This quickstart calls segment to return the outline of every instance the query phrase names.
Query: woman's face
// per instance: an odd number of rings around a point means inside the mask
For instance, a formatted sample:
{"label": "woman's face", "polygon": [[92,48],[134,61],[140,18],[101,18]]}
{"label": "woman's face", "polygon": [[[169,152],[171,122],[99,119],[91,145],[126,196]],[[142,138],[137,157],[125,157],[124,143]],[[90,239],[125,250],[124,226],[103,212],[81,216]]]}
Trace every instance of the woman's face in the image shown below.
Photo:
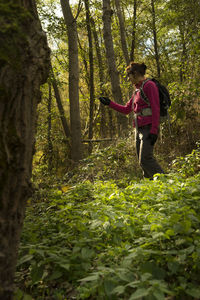
{"label": "woman's face", "polygon": [[130,72],[130,70],[127,74],[128,77],[132,84],[137,84],[139,81],[139,77],[140,77],[138,73],[136,71],[134,72]]}

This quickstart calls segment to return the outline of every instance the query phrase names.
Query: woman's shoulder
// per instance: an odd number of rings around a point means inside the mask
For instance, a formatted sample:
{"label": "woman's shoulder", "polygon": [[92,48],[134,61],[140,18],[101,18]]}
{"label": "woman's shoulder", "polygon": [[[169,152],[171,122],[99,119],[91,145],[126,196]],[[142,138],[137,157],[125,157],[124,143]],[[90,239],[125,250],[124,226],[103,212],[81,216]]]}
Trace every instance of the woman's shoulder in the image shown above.
{"label": "woman's shoulder", "polygon": [[151,78],[147,78],[144,83],[143,88],[144,92],[146,90],[153,89],[157,89],[157,85],[156,84]]}

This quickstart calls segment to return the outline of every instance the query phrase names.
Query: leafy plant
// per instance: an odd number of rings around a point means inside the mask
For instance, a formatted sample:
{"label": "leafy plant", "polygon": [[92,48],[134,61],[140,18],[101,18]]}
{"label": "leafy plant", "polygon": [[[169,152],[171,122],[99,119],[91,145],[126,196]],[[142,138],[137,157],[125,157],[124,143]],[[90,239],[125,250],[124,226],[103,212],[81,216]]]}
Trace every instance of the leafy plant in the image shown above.
{"label": "leafy plant", "polygon": [[199,143],[197,143],[197,149],[195,149],[189,154],[183,157],[179,157],[175,159],[172,163],[173,166],[176,171],[181,174],[185,176],[191,176],[195,174],[200,171],[200,150]]}
{"label": "leafy plant", "polygon": [[191,299],[195,298],[199,291],[199,282],[198,278],[200,262],[200,233],[199,229],[200,223],[199,215],[200,211],[199,201],[200,187],[199,183],[200,174],[187,178],[176,174],[155,176],[154,181],[145,180],[131,183],[125,187],[121,187],[112,181],[96,181],[94,184],[88,181],[67,188],[65,192],[53,188],[46,191],[44,202],[40,197],[40,201],[29,205],[21,242],[16,280],[19,287],[38,299],[50,299],[59,297],[55,299],[156,299],[175,298],[180,299],[184,298]]}

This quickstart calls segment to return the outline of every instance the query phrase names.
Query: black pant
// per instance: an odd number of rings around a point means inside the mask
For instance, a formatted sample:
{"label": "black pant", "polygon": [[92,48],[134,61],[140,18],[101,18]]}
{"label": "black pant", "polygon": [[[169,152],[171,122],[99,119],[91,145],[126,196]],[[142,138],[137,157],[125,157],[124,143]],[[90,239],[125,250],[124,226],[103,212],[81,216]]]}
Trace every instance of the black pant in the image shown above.
{"label": "black pant", "polygon": [[139,165],[140,165],[143,171],[143,176],[147,178],[153,178],[153,175],[157,173],[164,173],[164,172],[161,167],[156,160],[153,155],[153,151],[154,145],[151,145],[150,140],[151,139],[148,139],[149,132],[150,134],[151,125],[146,125],[142,127],[139,127],[136,131],[136,148],[137,156],[139,161]]}

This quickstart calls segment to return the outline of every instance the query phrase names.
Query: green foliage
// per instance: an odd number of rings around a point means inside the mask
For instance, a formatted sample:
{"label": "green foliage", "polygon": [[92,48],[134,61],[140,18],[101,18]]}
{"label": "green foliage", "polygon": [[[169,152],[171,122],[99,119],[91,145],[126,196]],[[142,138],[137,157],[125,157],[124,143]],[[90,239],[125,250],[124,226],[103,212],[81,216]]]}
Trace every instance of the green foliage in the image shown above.
{"label": "green foliage", "polygon": [[93,154],[86,158],[81,161],[77,168],[75,168],[66,173],[64,177],[64,180],[71,184],[88,180],[93,182],[97,180],[112,180],[122,185],[127,185],[127,183],[133,180],[137,180],[142,175],[137,161],[136,154],[135,150],[133,146],[134,144],[133,135],[131,135],[126,139],[119,139],[114,143],[106,147],[100,149],[96,148],[93,152]]}
{"label": "green foliage", "polygon": [[[200,187],[199,183],[200,174],[194,172],[193,167],[199,160],[199,156],[195,150],[189,157],[190,162],[186,169],[182,163],[175,165],[182,172],[172,174],[155,176],[153,181],[143,180],[139,182],[133,181],[128,185],[120,185],[111,180],[103,181],[84,181],[78,184],[65,186],[60,191],[54,187],[38,191],[31,203],[29,203],[19,251],[16,280],[18,287],[26,293],[37,299],[156,299],[160,300],[168,298],[185,299],[197,298],[199,294],[200,249],[200,207],[199,203]],[[190,173],[194,176],[186,178]],[[104,160],[108,153],[105,151]],[[189,173],[189,164],[192,168]],[[100,150],[99,156],[103,155]]]}
{"label": "green foliage", "polygon": [[194,149],[191,154],[189,154],[183,157],[179,157],[172,162],[172,164],[175,170],[184,176],[192,176],[196,174],[196,173],[200,171],[200,150],[199,143],[196,145],[198,146],[197,149]]}

